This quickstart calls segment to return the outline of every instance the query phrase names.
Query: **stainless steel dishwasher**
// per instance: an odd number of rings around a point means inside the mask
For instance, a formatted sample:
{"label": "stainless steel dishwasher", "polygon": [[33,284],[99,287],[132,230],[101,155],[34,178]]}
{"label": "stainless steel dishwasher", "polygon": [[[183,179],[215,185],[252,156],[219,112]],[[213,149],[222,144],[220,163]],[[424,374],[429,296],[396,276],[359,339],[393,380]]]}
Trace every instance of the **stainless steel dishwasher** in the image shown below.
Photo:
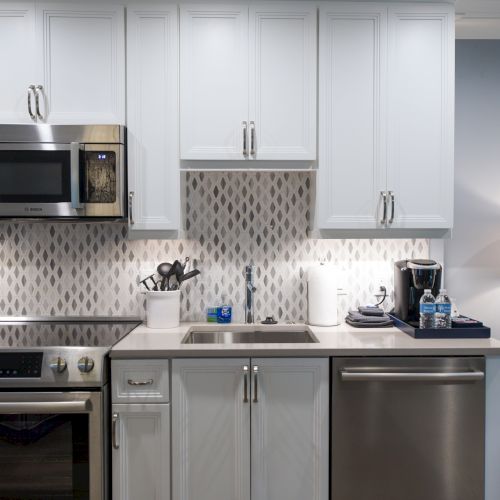
{"label": "stainless steel dishwasher", "polygon": [[332,387],[331,500],[484,500],[485,392],[485,360],[480,357],[447,357],[439,358],[402,357],[398,358],[334,358],[332,362]]}

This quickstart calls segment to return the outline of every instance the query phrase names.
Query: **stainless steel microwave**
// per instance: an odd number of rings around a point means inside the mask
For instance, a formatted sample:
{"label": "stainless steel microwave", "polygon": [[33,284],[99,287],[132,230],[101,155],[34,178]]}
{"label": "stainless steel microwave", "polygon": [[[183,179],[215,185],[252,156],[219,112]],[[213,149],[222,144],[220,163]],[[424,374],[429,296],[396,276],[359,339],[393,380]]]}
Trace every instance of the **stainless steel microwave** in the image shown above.
{"label": "stainless steel microwave", "polygon": [[35,125],[0,125],[0,218],[95,218],[118,219],[125,218],[127,209],[125,189],[126,183],[125,154],[125,127],[117,125]]}

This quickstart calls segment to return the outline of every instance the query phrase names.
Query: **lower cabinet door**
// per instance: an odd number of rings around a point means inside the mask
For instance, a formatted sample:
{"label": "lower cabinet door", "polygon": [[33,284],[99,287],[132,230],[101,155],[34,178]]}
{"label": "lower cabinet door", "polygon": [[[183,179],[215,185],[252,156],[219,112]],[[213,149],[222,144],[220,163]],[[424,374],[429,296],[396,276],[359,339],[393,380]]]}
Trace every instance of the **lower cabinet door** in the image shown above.
{"label": "lower cabinet door", "polygon": [[112,500],[169,500],[170,494],[170,404],[114,404],[112,408]]}
{"label": "lower cabinet door", "polygon": [[[250,360],[247,358],[229,359],[173,359],[172,364],[172,476],[173,496],[174,500],[250,500],[250,383],[249,370]],[[252,496],[256,500],[260,500],[258,496]]]}
{"label": "lower cabinet door", "polygon": [[252,499],[257,500],[328,500],[329,472],[329,360],[325,358],[252,358],[252,484]]}

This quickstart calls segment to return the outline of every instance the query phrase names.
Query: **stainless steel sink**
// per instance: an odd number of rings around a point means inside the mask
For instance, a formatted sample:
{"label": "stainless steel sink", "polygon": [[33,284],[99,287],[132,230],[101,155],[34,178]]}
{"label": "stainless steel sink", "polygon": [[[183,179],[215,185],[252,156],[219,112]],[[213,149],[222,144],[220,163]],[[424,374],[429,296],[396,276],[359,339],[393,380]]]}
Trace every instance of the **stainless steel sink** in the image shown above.
{"label": "stainless steel sink", "polygon": [[243,344],[266,343],[316,343],[319,341],[309,329],[301,329],[288,330],[272,329],[253,329],[231,330],[193,330],[188,332],[182,341],[183,344]]}

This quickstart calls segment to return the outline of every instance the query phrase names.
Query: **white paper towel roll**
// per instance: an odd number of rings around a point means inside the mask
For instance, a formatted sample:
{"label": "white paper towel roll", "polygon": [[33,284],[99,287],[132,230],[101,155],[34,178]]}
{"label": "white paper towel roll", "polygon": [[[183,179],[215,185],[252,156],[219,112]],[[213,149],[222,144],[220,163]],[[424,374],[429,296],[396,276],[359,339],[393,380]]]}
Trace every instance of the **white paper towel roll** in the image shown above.
{"label": "white paper towel roll", "polygon": [[308,312],[308,324],[315,326],[331,326],[338,325],[337,304],[337,270],[335,266],[331,264],[322,263],[309,267],[307,274]]}

